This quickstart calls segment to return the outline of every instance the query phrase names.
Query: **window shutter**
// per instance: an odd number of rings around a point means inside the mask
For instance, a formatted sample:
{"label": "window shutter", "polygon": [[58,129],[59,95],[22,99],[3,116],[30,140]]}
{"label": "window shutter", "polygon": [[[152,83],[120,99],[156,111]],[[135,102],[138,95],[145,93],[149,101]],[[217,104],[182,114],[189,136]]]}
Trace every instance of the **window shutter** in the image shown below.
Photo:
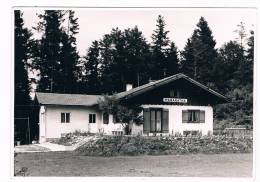
{"label": "window shutter", "polygon": [[96,114],[93,114],[93,123],[96,123]]}
{"label": "window shutter", "polygon": [[182,113],[182,123],[187,123],[188,121],[188,111],[187,110],[183,110]]}
{"label": "window shutter", "polygon": [[200,118],[199,116],[200,120],[200,123],[205,123],[205,111],[204,110],[200,110]]}
{"label": "window shutter", "polygon": [[66,113],[66,123],[70,123],[70,113]]}
{"label": "window shutter", "polygon": [[61,123],[65,123],[65,113],[61,113]]}
{"label": "window shutter", "polygon": [[162,128],[162,132],[166,132],[166,134],[169,130],[169,110],[167,109],[163,109],[163,119]]}
{"label": "window shutter", "polygon": [[89,116],[89,123],[92,123],[92,118],[90,113]]}
{"label": "window shutter", "polygon": [[109,114],[106,112],[104,112],[103,115],[103,124],[109,124]]}
{"label": "window shutter", "polygon": [[155,110],[151,110],[150,113],[150,132],[155,132],[156,130],[156,111]]}
{"label": "window shutter", "polygon": [[200,111],[198,110],[199,111],[194,111],[195,115],[195,120],[194,121],[195,123],[199,123],[200,121]]}
{"label": "window shutter", "polygon": [[143,116],[144,120],[143,127],[143,132],[145,133],[149,133],[150,131],[150,110],[145,108],[143,111]]}

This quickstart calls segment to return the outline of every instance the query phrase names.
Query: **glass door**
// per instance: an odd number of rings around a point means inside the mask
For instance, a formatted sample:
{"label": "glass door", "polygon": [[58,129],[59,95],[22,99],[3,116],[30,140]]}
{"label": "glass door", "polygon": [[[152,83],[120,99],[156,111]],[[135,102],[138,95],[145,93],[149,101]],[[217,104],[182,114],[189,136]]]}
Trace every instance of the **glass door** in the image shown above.
{"label": "glass door", "polygon": [[160,109],[151,109],[150,112],[150,131],[153,132],[161,132],[162,130],[162,110]]}
{"label": "glass door", "polygon": [[161,110],[157,110],[156,113],[156,130],[157,132],[161,132],[162,120],[162,114]]}

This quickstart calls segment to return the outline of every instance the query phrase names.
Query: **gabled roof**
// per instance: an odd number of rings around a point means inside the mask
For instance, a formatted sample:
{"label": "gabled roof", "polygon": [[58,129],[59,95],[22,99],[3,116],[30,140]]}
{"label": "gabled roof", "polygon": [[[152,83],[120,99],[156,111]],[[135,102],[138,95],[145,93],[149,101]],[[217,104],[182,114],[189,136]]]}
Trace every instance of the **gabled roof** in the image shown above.
{"label": "gabled roof", "polygon": [[182,78],[197,86],[210,93],[216,96],[224,102],[228,101],[227,100],[227,98],[219,93],[200,83],[181,73],[179,73],[163,79],[152,82],[146,84],[132,89],[128,91],[121,92],[117,94],[115,94],[115,97],[118,99],[127,99],[153,89],[158,87],[169,83]]}
{"label": "gabled roof", "polygon": [[39,104],[48,105],[65,105],[84,106],[92,106],[98,104],[98,100],[103,98],[103,96],[99,95],[72,94],[68,94],[52,93],[48,93],[36,92],[36,98]]}
{"label": "gabled roof", "polygon": [[[101,95],[97,95],[75,94],[68,94],[50,93],[46,93],[36,92],[36,97],[39,104],[48,105],[65,105],[86,106],[93,106],[97,104],[99,99],[103,99],[105,97]],[[130,98],[151,90],[159,87],[179,79],[184,79],[193,84],[199,87],[209,93],[215,96],[223,102],[227,102],[228,100],[227,98],[219,93],[200,83],[196,81],[181,73],[180,73],[163,79],[148,83],[138,87],[132,89],[128,91],[121,92],[113,95],[117,99],[121,100]]]}

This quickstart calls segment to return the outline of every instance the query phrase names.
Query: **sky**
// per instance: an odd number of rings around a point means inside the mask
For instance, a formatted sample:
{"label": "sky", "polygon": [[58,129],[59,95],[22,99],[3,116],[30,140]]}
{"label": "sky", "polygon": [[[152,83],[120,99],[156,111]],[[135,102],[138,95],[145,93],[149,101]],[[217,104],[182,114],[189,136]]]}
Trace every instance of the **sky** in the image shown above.
{"label": "sky", "polygon": [[[101,39],[104,34],[110,33],[112,28],[119,27],[119,29],[133,28],[136,24],[143,33],[148,42],[151,42],[151,36],[156,27],[156,20],[159,14],[163,16],[166,24],[166,30],[170,31],[168,35],[171,41],[175,43],[179,50],[183,50],[187,40],[192,34],[201,16],[205,18],[209,25],[213,33],[214,39],[217,41],[216,48],[221,47],[224,43],[235,39],[238,35],[233,31],[237,29],[237,26],[241,21],[245,23],[246,29],[249,36],[249,30],[255,30],[256,24],[256,9],[250,8],[79,8],[77,9],[72,9],[75,11],[75,15],[78,19],[79,27],[79,32],[76,37],[77,39],[77,46],[80,56],[84,56],[93,41]],[[30,28],[37,25],[38,19],[36,13],[41,13],[43,9],[29,8],[22,10],[24,14],[23,16],[26,27]]]}

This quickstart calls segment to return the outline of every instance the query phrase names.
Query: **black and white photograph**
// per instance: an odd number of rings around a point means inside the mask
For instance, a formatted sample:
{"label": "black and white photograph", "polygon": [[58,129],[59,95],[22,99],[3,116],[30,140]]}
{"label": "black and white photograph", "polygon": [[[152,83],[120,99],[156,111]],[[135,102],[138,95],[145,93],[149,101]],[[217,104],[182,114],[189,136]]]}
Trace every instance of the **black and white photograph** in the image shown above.
{"label": "black and white photograph", "polygon": [[46,177],[194,177],[253,178],[254,148],[254,107],[255,41],[257,22],[257,9],[252,7],[178,7],[76,7],[12,7],[13,23],[13,89],[14,95],[13,104],[13,161],[13,178]]}

